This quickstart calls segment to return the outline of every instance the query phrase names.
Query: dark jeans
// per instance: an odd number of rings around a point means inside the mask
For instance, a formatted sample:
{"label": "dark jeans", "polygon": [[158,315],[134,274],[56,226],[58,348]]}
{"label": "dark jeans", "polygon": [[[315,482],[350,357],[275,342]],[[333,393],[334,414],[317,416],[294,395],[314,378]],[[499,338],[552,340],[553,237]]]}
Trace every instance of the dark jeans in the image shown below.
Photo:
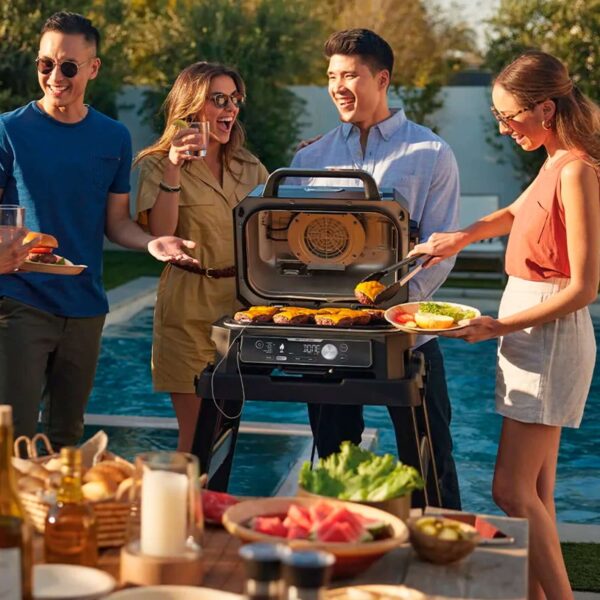
{"label": "dark jeans", "polygon": [[33,436],[36,431],[39,411],[41,404],[44,429],[56,451],[63,446],[78,444],[83,433],[84,413],[93,383],[100,346],[101,335],[105,315],[83,318],[74,318],[57,316],[3,296],[0,300],[0,403],[12,405],[15,430],[15,437],[22,435]]}
{"label": "dark jeans", "polygon": [[[427,372],[426,400],[434,454],[442,498],[442,506],[451,509],[461,509],[461,503],[456,468],[452,453],[453,445],[450,431],[451,407],[446,384],[443,357],[437,340],[431,340],[416,349],[424,354]],[[309,404],[308,409],[310,424],[320,457],[325,457],[332,453],[337,452],[342,441],[349,440],[356,444],[360,444],[364,428],[363,407],[359,405],[331,405]],[[394,427],[399,458],[404,461],[407,455],[407,443],[414,444],[414,437],[412,433],[412,422],[409,408],[388,406],[388,410]]]}

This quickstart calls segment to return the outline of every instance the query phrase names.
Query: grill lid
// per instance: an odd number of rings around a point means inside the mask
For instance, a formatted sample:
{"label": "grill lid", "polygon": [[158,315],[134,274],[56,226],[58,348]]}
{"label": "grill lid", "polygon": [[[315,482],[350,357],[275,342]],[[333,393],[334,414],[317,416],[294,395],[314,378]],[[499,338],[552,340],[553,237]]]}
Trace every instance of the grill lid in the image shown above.
{"label": "grill lid", "polygon": [[[247,305],[267,305],[274,304],[310,306],[326,304],[355,305],[354,287],[367,274],[391,265],[407,254],[409,246],[409,216],[404,199],[394,190],[378,190],[370,174],[356,170],[313,170],[279,169],[270,176],[264,186],[258,186],[234,208],[234,223],[238,298]],[[287,177],[301,178],[347,178],[363,180],[364,187],[279,185]],[[408,300],[408,290],[406,286],[387,304],[391,305]],[[386,284],[393,283],[402,272],[382,281]]]}

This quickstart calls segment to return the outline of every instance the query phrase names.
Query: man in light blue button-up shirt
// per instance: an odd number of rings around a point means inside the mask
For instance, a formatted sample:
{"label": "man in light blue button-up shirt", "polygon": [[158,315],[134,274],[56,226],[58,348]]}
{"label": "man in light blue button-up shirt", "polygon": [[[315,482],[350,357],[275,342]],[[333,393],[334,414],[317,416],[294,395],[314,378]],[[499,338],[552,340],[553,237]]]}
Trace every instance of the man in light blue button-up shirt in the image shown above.
{"label": "man in light blue button-up shirt", "polygon": [[[411,219],[419,223],[420,239],[426,240],[432,232],[458,230],[459,181],[457,164],[449,145],[430,130],[407,119],[403,110],[392,113],[388,107],[387,96],[393,65],[393,53],[387,42],[369,30],[356,29],[334,33],[325,44],[325,53],[329,60],[328,75],[330,95],[339,113],[342,124],[296,154],[291,166],[295,168],[351,168],[365,170],[371,174],[380,188],[394,188],[407,200]],[[460,500],[450,432],[451,409],[446,386],[443,362],[437,339],[429,337],[418,337],[417,346],[424,353],[428,369],[427,402],[435,455],[444,507],[460,509]],[[340,442],[347,439],[359,444],[364,426],[361,406],[309,405],[309,416],[320,457],[338,450]],[[409,284],[409,299],[415,301],[429,299],[444,281],[452,268],[455,260],[447,260],[416,275]],[[396,433],[399,456],[403,457],[409,419],[404,408],[388,407]],[[310,185],[360,185],[359,180],[314,178],[302,183]]]}

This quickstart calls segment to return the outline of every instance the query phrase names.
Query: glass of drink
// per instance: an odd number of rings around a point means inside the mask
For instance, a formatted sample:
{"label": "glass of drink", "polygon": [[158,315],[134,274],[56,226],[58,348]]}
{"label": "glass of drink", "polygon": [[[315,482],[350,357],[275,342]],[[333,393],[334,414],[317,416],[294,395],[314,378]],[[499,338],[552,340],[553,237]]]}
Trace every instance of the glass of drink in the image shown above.
{"label": "glass of drink", "polygon": [[17,205],[0,204],[0,242],[4,243],[8,243],[15,239],[20,232],[24,231],[25,225],[25,208]]}
{"label": "glass of drink", "polygon": [[194,152],[193,155],[198,156],[205,157],[207,153],[208,144],[209,142],[210,126],[208,121],[195,121],[189,123],[189,127],[196,129],[199,131],[201,139],[200,144],[200,152]]}

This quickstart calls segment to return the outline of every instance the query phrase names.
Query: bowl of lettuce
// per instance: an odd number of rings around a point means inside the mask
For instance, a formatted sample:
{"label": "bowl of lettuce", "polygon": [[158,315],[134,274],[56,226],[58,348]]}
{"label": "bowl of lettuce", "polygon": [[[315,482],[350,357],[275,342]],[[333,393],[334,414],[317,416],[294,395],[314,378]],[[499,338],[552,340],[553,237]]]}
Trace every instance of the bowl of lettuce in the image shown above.
{"label": "bowl of lettuce", "polygon": [[308,460],[303,464],[299,474],[299,484],[298,495],[317,495],[357,502],[379,508],[397,516],[403,520],[409,518],[412,491],[422,489],[424,484],[419,472],[414,468],[400,462],[391,454],[378,455],[346,441],[341,444],[340,451],[318,461],[317,465],[311,469],[311,464]]}

